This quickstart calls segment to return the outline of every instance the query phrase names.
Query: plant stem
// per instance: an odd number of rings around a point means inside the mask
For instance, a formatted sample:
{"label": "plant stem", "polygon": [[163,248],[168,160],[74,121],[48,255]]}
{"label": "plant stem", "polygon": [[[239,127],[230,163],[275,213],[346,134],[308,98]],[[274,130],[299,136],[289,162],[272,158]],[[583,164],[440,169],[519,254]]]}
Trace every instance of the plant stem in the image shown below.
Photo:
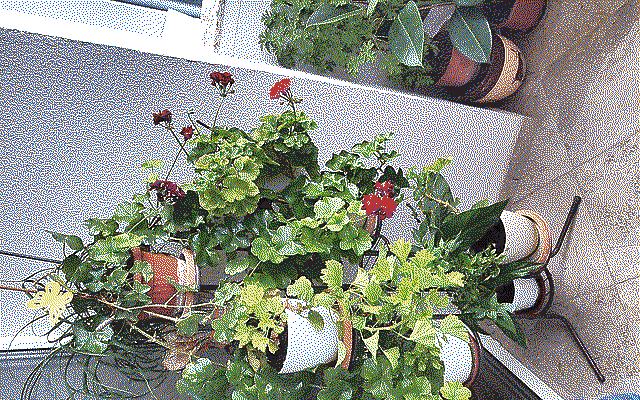
{"label": "plant stem", "polygon": [[223,96],[221,101],[220,102],[215,115],[211,129],[211,133],[213,134],[213,131],[216,127],[217,120],[223,104],[226,98],[226,96]]}
{"label": "plant stem", "polygon": [[168,180],[178,159],[180,154],[180,150],[179,149],[169,169],[165,178],[165,180]]}
{"label": "plant stem", "polygon": [[22,292],[27,293],[37,293],[37,290],[33,289],[20,288],[8,286],[0,285],[0,290],[5,290]]}
{"label": "plant stem", "polygon": [[171,125],[167,125],[166,127],[175,139],[180,149],[186,154],[184,155],[188,157],[188,153],[184,147],[183,143],[180,140]]}

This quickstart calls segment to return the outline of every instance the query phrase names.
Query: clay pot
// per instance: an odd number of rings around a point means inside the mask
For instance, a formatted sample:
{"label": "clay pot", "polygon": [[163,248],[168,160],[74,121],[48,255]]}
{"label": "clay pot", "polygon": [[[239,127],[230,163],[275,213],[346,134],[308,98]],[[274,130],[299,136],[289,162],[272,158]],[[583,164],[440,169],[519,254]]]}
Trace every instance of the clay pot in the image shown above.
{"label": "clay pot", "polygon": [[536,27],[542,18],[543,18],[547,2],[546,0],[504,0],[496,2],[490,2],[482,7],[484,13],[487,17],[492,26],[497,28],[518,31],[528,31]]}
{"label": "clay pot", "polygon": [[[170,282],[172,281],[181,285],[196,287],[199,283],[199,271],[194,259],[194,253],[188,249],[184,249],[181,258],[177,258],[168,254],[162,253],[154,253],[145,251],[140,248],[133,248],[131,252],[134,260],[139,261],[146,261],[152,266],[153,276],[147,283],[151,289],[146,293],[151,299],[152,304],[157,305],[167,304],[173,306],[183,306],[187,307],[192,305],[194,301],[194,293],[177,293],[176,289]],[[158,314],[169,316],[179,316],[184,310],[184,308],[155,306],[156,307],[149,307],[148,311]],[[151,315],[142,311],[139,317],[142,319],[147,318]],[[138,275],[133,278],[142,283],[142,277]]]}
{"label": "clay pot", "polygon": [[480,347],[474,335],[470,333],[468,342],[459,338],[449,335],[445,335],[445,340],[441,347],[440,358],[444,366],[444,381],[460,382],[469,387],[475,379],[478,373],[480,357]]}
{"label": "clay pot", "polygon": [[515,93],[522,83],[524,79],[526,70],[523,57],[519,49],[513,42],[501,35],[494,34],[494,39],[491,54],[491,60],[489,64],[483,64],[475,79],[467,85],[461,87],[455,92],[462,100],[480,103],[488,103],[500,101]]}
{"label": "clay pot", "polygon": [[480,64],[467,57],[455,48],[451,42],[446,31],[440,33],[433,39],[438,49],[438,53],[433,62],[433,66],[434,70],[433,75],[436,86],[445,87],[461,87],[471,82],[476,76],[480,70]]}

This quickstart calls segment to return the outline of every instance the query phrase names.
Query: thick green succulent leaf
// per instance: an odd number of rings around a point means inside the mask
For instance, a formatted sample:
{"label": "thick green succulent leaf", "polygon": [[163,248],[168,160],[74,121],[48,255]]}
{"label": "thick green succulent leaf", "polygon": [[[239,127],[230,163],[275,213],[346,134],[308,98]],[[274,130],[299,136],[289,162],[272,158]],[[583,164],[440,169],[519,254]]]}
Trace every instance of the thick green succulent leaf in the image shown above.
{"label": "thick green succulent leaf", "polygon": [[447,29],[451,40],[456,49],[469,58],[480,63],[487,63],[490,59],[492,43],[492,32],[488,21],[481,11],[475,7],[460,7],[452,15],[447,25]]}
{"label": "thick green succulent leaf", "polygon": [[467,249],[474,243],[481,239],[489,228],[499,220],[501,214],[509,202],[506,200],[486,207],[482,207],[470,210],[457,214],[450,214],[443,222],[441,229],[441,235],[444,240],[450,240],[457,239],[459,243],[459,248],[463,250]]}
{"label": "thick green succulent leaf", "polygon": [[424,34],[423,25],[417,5],[414,1],[409,1],[405,7],[398,13],[391,26],[389,33],[389,46],[391,51],[401,63],[410,66],[422,66],[422,62],[424,47]]}

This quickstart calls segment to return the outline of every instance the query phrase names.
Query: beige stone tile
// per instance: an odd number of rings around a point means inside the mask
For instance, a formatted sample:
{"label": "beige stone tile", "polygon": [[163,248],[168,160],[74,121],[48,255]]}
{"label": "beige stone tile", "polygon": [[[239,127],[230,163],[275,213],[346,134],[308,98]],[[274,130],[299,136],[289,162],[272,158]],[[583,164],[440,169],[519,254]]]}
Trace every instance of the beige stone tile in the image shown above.
{"label": "beige stone tile", "polygon": [[640,277],[640,245],[636,246],[632,246],[613,248],[603,248],[605,258],[609,266],[613,279],[617,283]]}

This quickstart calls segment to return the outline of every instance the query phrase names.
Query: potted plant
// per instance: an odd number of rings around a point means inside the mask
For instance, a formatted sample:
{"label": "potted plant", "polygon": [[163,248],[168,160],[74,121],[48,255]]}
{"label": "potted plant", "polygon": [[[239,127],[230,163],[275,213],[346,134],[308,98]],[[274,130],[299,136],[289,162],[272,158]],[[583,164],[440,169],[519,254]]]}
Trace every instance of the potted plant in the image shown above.
{"label": "potted plant", "polygon": [[[458,2],[460,6],[450,2],[419,5],[415,2],[397,3],[385,1],[357,2],[334,5],[323,0],[308,2],[286,2],[274,0],[270,11],[263,16],[265,28],[260,37],[262,47],[275,55],[279,63],[290,68],[297,65],[311,67],[321,73],[343,70],[355,76],[363,65],[377,63],[390,79],[412,88],[434,85],[455,88],[458,95],[470,93],[466,100],[484,102],[497,101],[513,93],[519,85],[512,82],[516,75],[521,83],[525,70],[520,52],[514,44],[503,37],[494,35],[481,6],[482,2]],[[337,49],[334,43],[341,43]]]}
{"label": "potted plant", "polygon": [[[4,289],[24,291],[31,296],[27,307],[45,309],[54,329],[60,333],[51,355],[38,368],[44,368],[56,354],[87,358],[94,363],[84,367],[115,366],[121,373],[145,384],[139,394],[153,392],[164,376],[158,368],[183,371],[177,390],[196,398],[213,399],[235,397],[322,398],[400,398],[404,392],[423,398],[467,399],[471,393],[458,382],[445,380],[447,345],[470,337],[464,323],[476,332],[480,321],[489,318],[514,336],[518,331],[507,306],[496,301],[496,287],[524,275],[529,263],[505,264],[490,243],[480,249],[473,248],[488,229],[498,221],[506,203],[477,204],[470,210],[461,212],[441,171],[451,160],[440,159],[433,165],[407,174],[389,164],[399,153],[386,148],[392,136],[384,134],[333,155],[323,167],[317,163],[317,149],[308,134],[317,126],[297,105],[302,101],[293,95],[288,78],[275,83],[268,95],[288,106],[282,113],[262,117],[258,126],[250,132],[217,124],[225,100],[235,92],[235,81],[229,73],[213,72],[209,78],[222,99],[210,125],[187,114],[189,124],[178,130],[170,110],[153,114],[153,124],[164,128],[178,145],[177,155],[165,173],[161,160],[146,161],[142,167],[150,172],[144,191],[116,207],[111,217],[86,221],[93,238],[87,244],[74,235],[53,234],[67,253],[59,266],[25,279],[25,287]],[[380,240],[380,224],[391,218],[406,195],[417,222],[413,242]],[[97,374],[84,373],[81,386],[69,389],[79,395],[126,396],[125,390],[112,387]],[[181,156],[193,167],[193,178],[181,184],[168,180]],[[224,268],[221,281],[205,290],[198,280],[198,270]],[[461,312],[459,316],[449,315],[434,322],[434,310],[452,302]],[[377,258],[371,269],[357,267],[367,251]],[[25,399],[39,374],[37,370],[25,385]],[[180,250],[170,254],[161,251],[170,244]],[[354,279],[344,279],[355,265]],[[215,349],[219,357],[208,356]]]}

